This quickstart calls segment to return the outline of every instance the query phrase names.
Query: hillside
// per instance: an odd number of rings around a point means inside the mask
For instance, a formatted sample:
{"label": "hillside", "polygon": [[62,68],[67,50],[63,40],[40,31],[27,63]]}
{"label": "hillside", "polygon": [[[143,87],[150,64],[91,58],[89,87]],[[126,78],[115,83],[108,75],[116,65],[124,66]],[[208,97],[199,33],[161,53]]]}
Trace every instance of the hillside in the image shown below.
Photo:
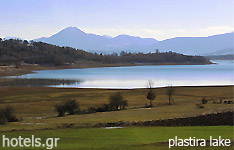
{"label": "hillside", "polygon": [[120,55],[114,54],[116,53],[106,55],[93,53],[89,53],[82,50],[79,50],[68,47],[61,47],[40,42],[34,42],[28,43],[27,41],[17,40],[9,39],[11,40],[5,40],[0,42],[0,65],[15,65],[18,67],[23,64],[31,64],[43,66],[61,66],[68,65],[66,66],[77,64],[96,64],[98,67],[98,64],[124,64],[122,63],[129,64],[207,64],[211,62],[209,60],[201,56],[188,56],[171,52],[161,53],[149,53],[145,54],[141,53],[127,53],[122,51]]}
{"label": "hillside", "polygon": [[149,38],[143,38],[126,35],[120,35],[116,37],[112,38],[112,37],[86,33],[75,27],[68,27],[57,33],[49,37],[45,37],[34,40],[37,41],[41,41],[46,43],[53,44],[60,46],[67,46],[75,48],[82,49],[89,52],[108,53],[114,53],[112,52],[120,53],[121,51],[134,52],[144,52],[142,53],[154,52],[156,48],[163,52],[170,51],[179,53],[197,55],[211,53],[222,49],[233,48],[234,37],[234,33],[229,33],[216,35],[205,37],[177,37],[160,41],[155,40],[157,39]]}

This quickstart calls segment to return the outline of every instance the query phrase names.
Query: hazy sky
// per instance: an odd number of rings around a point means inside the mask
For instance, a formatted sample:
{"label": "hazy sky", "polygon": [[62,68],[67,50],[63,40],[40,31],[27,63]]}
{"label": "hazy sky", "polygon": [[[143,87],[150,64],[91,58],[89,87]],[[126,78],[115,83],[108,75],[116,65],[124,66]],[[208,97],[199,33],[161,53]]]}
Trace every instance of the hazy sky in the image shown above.
{"label": "hazy sky", "polygon": [[4,37],[8,36],[24,38],[29,40],[36,38],[50,36],[63,29],[70,26],[74,26],[79,28],[85,32],[105,35],[116,36],[120,34],[126,34],[136,36],[157,38],[155,39],[161,40],[174,37],[185,36],[206,36],[234,31],[234,0],[0,0],[0,37]]}

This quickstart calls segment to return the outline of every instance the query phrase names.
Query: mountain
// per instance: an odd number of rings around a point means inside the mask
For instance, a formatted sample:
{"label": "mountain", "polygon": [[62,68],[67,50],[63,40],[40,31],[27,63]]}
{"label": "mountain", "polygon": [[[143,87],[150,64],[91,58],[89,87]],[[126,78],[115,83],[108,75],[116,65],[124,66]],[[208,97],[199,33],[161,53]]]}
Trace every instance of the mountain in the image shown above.
{"label": "mountain", "polygon": [[234,48],[229,48],[220,50],[210,53],[204,54],[204,56],[218,55],[234,55]]}
{"label": "mountain", "polygon": [[64,29],[56,34],[48,38],[45,37],[37,39],[33,40],[35,41],[41,41],[46,43],[53,44],[60,46],[69,46],[74,48],[83,49],[90,52],[105,52],[110,53],[108,52],[123,51],[132,51],[136,52],[141,51],[154,50],[153,45],[158,42],[158,41],[152,38],[143,38],[125,35],[120,35],[116,37],[113,38],[105,35],[103,36],[98,35],[94,34],[88,34],[75,27],[69,27]]}
{"label": "mountain", "polygon": [[69,27],[64,29],[56,34],[49,37],[45,37],[34,40],[37,41],[41,41],[46,43],[53,44],[60,46],[67,46],[80,49],[83,49],[90,52],[95,52],[110,53],[114,52],[118,53],[122,51],[133,52],[154,52],[156,48],[163,52],[168,51],[173,51],[178,53],[189,54],[201,55],[214,52],[222,49],[233,48],[234,38],[234,32],[230,33],[215,35],[207,37],[179,37],[168,39],[162,41],[158,41],[152,38],[142,38],[133,36],[125,35],[120,35],[113,38],[109,36],[105,35],[104,36],[93,34],[88,34],[75,27]]}
{"label": "mountain", "polygon": [[169,39],[162,41],[158,42],[156,46],[160,51],[167,51],[169,50],[174,51],[179,53],[188,54],[202,54],[211,53],[222,49],[233,48],[234,46],[234,32],[233,32],[231,33],[230,33],[215,35],[207,37],[180,37]]}

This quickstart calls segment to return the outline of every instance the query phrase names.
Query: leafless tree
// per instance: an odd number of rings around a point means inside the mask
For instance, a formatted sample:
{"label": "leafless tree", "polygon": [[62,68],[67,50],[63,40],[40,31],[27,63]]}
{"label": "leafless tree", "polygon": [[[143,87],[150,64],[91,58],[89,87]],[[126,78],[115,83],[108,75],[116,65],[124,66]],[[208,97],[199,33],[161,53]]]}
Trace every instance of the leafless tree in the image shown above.
{"label": "leafless tree", "polygon": [[148,80],[147,85],[148,86],[146,86],[149,90],[146,97],[150,102],[149,107],[153,107],[152,101],[154,100],[156,96],[155,91],[154,93],[152,89],[154,88],[154,81],[152,80]]}
{"label": "leafless tree", "polygon": [[173,101],[172,96],[174,93],[174,88],[171,84],[170,86],[167,86],[167,89],[166,94],[168,95],[169,105],[175,104],[174,103],[174,99]]}
{"label": "leafless tree", "polygon": [[154,89],[154,81],[152,80],[148,80],[147,83],[146,87],[151,90],[153,87]]}

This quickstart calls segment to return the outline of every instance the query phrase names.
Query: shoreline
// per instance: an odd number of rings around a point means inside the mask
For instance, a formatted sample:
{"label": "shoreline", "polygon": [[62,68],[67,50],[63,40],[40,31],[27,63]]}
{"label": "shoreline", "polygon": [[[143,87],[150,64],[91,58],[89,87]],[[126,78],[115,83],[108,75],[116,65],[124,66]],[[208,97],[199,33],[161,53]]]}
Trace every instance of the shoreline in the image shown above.
{"label": "shoreline", "polygon": [[203,63],[199,64],[193,63],[172,63],[167,63],[149,64],[128,64],[86,64],[80,64],[65,66],[41,66],[27,65],[20,67],[22,68],[16,68],[12,67],[6,68],[8,67],[7,65],[5,70],[1,69],[3,70],[0,69],[0,77],[11,76],[18,76],[27,74],[36,73],[36,71],[48,70],[52,70],[69,69],[80,69],[97,68],[114,67],[123,67],[140,66],[153,66],[170,65],[206,65],[217,64],[212,62],[210,63]]}

